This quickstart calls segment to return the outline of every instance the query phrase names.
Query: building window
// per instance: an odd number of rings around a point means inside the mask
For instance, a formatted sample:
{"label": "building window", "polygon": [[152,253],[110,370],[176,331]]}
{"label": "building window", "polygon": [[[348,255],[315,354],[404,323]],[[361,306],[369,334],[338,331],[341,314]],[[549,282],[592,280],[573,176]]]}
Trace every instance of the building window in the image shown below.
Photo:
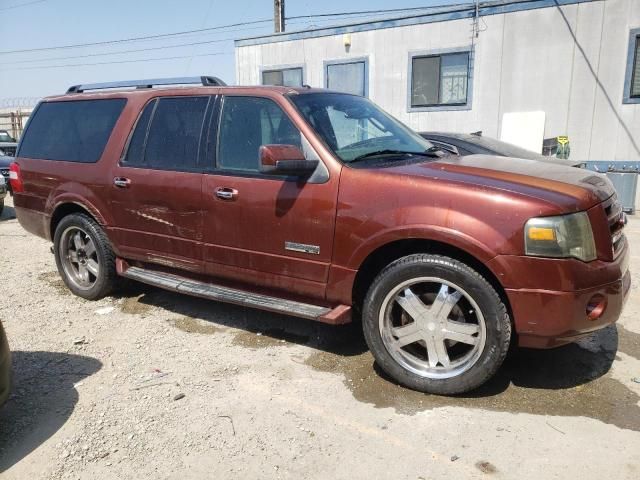
{"label": "building window", "polygon": [[471,78],[471,58],[470,51],[444,51],[410,55],[409,96],[409,109],[437,109],[442,110],[451,109],[470,108]]}
{"label": "building window", "polygon": [[360,59],[354,59],[325,62],[325,87],[331,90],[363,96],[368,96],[368,61],[365,57]]}
{"label": "building window", "polygon": [[623,103],[640,103],[640,28],[631,31],[629,40],[627,66],[626,71]]}
{"label": "building window", "polygon": [[284,86],[293,87],[302,87],[303,83],[303,67],[294,67],[288,68],[268,69],[262,70],[262,84],[265,85]]}

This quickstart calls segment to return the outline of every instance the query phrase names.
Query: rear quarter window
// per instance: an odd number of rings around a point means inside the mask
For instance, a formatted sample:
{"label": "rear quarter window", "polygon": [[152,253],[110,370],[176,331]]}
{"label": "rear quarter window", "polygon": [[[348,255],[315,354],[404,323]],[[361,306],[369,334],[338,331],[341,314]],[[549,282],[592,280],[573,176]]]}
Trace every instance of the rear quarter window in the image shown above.
{"label": "rear quarter window", "polygon": [[86,163],[95,163],[100,159],[114,126],[126,103],[126,99],[102,99],[98,100],[86,100],[51,102],[45,102],[39,105],[35,113],[30,120],[24,135],[17,156],[29,158]]}

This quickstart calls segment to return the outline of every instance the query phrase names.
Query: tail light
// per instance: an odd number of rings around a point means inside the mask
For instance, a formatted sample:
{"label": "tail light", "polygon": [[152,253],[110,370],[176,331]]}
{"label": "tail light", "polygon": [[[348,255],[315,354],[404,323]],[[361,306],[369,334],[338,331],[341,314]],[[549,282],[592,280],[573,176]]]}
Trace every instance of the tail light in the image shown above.
{"label": "tail light", "polygon": [[10,164],[9,171],[9,178],[11,186],[13,193],[22,193],[24,190],[24,186],[20,168],[19,164],[15,162]]}

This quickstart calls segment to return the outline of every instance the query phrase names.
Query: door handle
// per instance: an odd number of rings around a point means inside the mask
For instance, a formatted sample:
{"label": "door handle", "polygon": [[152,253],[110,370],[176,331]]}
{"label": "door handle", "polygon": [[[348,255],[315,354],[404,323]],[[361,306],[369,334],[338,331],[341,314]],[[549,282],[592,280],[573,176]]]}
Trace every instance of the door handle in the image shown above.
{"label": "door handle", "polygon": [[238,191],[234,188],[222,187],[217,187],[215,190],[215,194],[217,198],[228,201],[236,199],[238,195]]}
{"label": "door handle", "polygon": [[122,188],[126,188],[130,186],[131,182],[131,180],[127,178],[123,177],[115,177],[113,181],[114,185],[117,187]]}

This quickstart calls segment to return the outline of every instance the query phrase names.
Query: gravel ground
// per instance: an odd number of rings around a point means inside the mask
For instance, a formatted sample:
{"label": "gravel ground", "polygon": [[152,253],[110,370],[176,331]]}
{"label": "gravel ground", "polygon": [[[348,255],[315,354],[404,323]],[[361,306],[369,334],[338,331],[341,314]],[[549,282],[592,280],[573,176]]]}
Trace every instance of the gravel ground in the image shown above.
{"label": "gravel ground", "polygon": [[[423,395],[392,384],[377,370],[357,326],[332,327],[298,319],[195,299],[140,285],[129,285],[119,295],[91,303],[70,295],[59,278],[47,242],[23,232],[9,203],[0,220],[2,290],[0,312],[13,352],[15,391],[0,412],[0,478],[5,479],[55,479],[336,478],[432,479],[437,478],[589,478],[640,479],[640,255],[632,255],[633,283],[631,297],[619,324],[574,345],[551,351],[515,351],[495,378],[479,391],[455,399]],[[631,243],[640,244],[640,219],[631,219],[627,230]]]}

